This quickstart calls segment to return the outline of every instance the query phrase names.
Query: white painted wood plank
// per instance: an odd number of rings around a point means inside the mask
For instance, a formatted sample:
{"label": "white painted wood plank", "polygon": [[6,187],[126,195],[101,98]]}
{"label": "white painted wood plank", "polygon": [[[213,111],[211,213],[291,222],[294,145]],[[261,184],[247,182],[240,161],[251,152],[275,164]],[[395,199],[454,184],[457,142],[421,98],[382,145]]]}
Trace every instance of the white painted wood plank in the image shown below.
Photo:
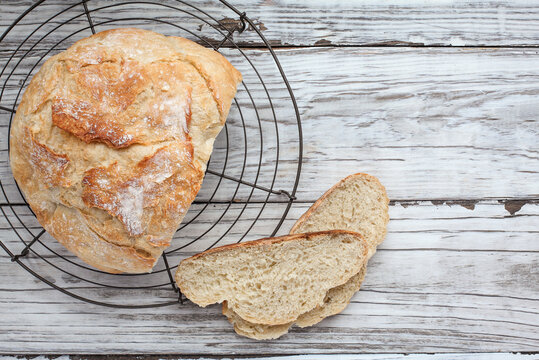
{"label": "white painted wood plank", "polygon": [[[537,221],[539,216],[537,94],[537,49],[465,49],[319,48],[278,51],[279,56],[296,94],[304,123],[305,161],[298,196],[304,203],[295,203],[279,233],[284,233],[320,194],[340,178],[354,171],[366,171],[380,177],[393,200],[388,238],[373,259],[363,289],[343,313],[307,330],[294,329],[291,334],[276,342],[259,343],[236,337],[216,306],[204,309],[189,305],[133,311],[88,306],[48,288],[4,257],[0,257],[0,277],[8,280],[0,288],[0,352],[100,353],[133,352],[212,354],[291,354],[298,353],[535,351],[539,348],[538,325]],[[485,45],[506,46],[537,45],[537,4],[533,1],[476,3],[468,2],[399,2],[379,4],[371,1],[341,2],[330,6],[320,2],[276,2],[234,3],[248,12],[272,43],[287,46],[388,44],[393,45]],[[253,49],[247,52],[263,75],[276,106],[283,159],[275,185],[288,190],[292,185],[297,147],[289,102],[267,53]],[[172,300],[175,296],[165,287],[154,290],[104,290],[51,269],[35,258],[25,260],[49,279],[80,294],[117,303]],[[222,244],[239,240],[261,210],[257,203],[247,206],[237,224],[234,220],[244,206],[234,203],[215,227],[200,241],[169,258],[174,265],[183,257],[205,248],[228,230]],[[223,51],[244,73],[261,113],[264,141],[261,185],[269,185],[276,139],[262,89],[235,52]],[[0,68],[15,45],[42,20],[67,3],[47,1],[48,6],[24,21],[24,25],[0,44]],[[178,245],[207,231],[228,205],[213,204],[174,241]],[[116,285],[166,284],[166,273],[158,272],[146,277],[118,278],[78,269],[85,278]],[[230,143],[235,144],[226,169],[237,176],[242,163],[242,134],[237,112],[233,108],[229,124]],[[270,204],[261,212],[261,218],[246,236],[246,240],[269,235],[276,225],[284,204]],[[56,31],[40,45],[46,49],[63,37],[88,25],[82,16]],[[31,2],[15,3],[6,0],[0,6],[0,30]],[[35,55],[18,68],[0,103],[14,96]],[[0,238],[14,250],[22,249],[4,218],[0,218]],[[186,24],[182,19],[154,7],[144,7],[143,15]],[[7,180],[5,130],[0,132],[0,179]],[[217,35],[209,27],[188,22],[188,29],[214,43]],[[246,175],[248,181],[255,179],[257,152],[249,150]],[[213,200],[231,200],[235,184],[227,182]],[[254,120],[254,113],[241,89],[238,98],[248,121]],[[222,11],[203,2],[204,8],[228,25],[235,24]],[[259,46],[252,30],[235,39],[247,46]],[[221,136],[214,157],[216,165],[224,162],[225,137]],[[35,235],[40,229],[24,207],[19,213]],[[209,199],[216,179],[208,178],[198,200]],[[38,32],[32,41],[72,15],[66,13]],[[251,150],[257,143],[257,127],[248,127]],[[121,9],[114,15],[124,17],[142,13],[139,9]],[[103,11],[94,13],[96,22],[111,20],[110,15]],[[45,234],[43,242],[60,253],[61,247]],[[246,200],[250,188],[241,188],[233,199]],[[104,6],[114,2],[90,0],[90,6]],[[169,33],[171,27],[153,25],[154,30]],[[0,113],[0,126],[6,126],[6,113]],[[257,191],[253,197],[262,200],[266,193]],[[450,355],[450,358],[467,358],[472,354]],[[479,358],[495,358],[493,354],[478,354]],[[204,205],[195,204],[189,217]],[[404,358],[400,355],[380,355],[384,358]],[[64,261],[61,268],[77,269]],[[462,201],[441,201],[437,199],[473,199]],[[148,28],[149,23],[142,20],[138,25]]]}
{"label": "white painted wood plank", "polygon": [[[378,176],[386,187],[391,199],[438,199],[539,198],[539,118],[539,106],[536,99],[539,94],[539,55],[536,49],[414,49],[392,48],[308,48],[277,51],[293,88],[301,115],[304,140],[304,159],[298,193],[299,200],[313,201],[342,177],[360,171]],[[249,50],[248,55],[264,78],[276,110],[280,140],[280,161],[275,188],[291,191],[295,177],[298,151],[297,132],[293,108],[272,60],[265,51]],[[226,49],[225,54],[243,73],[262,120],[263,148],[263,164],[259,182],[262,186],[271,186],[276,156],[276,134],[269,103],[263,88],[248,64],[234,51]],[[244,88],[238,92],[238,100],[246,120],[249,153],[244,177],[249,181],[255,181],[260,151],[259,130],[255,112]],[[229,118],[230,154],[226,171],[230,175],[240,176],[244,158],[243,129],[235,106]],[[27,58],[10,80],[2,99],[2,104],[10,104],[19,90],[19,82],[38,57]],[[216,169],[223,164],[226,137],[222,133],[214,154]],[[229,200],[237,183],[223,181],[224,188],[214,199]],[[209,177],[199,199],[209,199],[217,179]],[[10,174],[5,164],[6,152],[0,154],[2,181],[9,182]],[[243,185],[235,199],[245,199],[251,189]],[[0,111],[0,122],[5,126],[10,117],[8,113]],[[6,132],[1,132],[0,147],[6,149]],[[258,191],[253,195],[259,200],[268,194]]]}
{"label": "white painted wood plank", "polygon": [[[538,2],[534,0],[518,1],[499,0],[486,2],[462,1],[405,1],[394,0],[381,2],[373,0],[328,2],[316,0],[304,1],[293,0],[267,1],[242,1],[232,1],[234,6],[246,13],[274,46],[355,45],[379,45],[450,46],[521,46],[538,45],[539,31],[539,19]],[[170,21],[176,24],[185,25],[197,35],[210,39],[222,38],[207,25],[198,26],[203,22],[161,5],[138,4],[97,10],[91,14],[99,22],[128,17],[144,17]],[[31,29],[76,1],[47,1],[38,11],[29,15],[17,33],[7,38],[5,44],[9,47],[16,46]],[[1,6],[0,33],[34,1],[3,0]],[[223,24],[234,25],[237,15],[212,1],[203,0],[193,2]],[[235,39],[243,46],[257,46],[262,43],[254,31],[249,30]],[[177,31],[172,26],[160,26],[154,21],[140,21],[141,25],[166,32]],[[90,11],[111,5],[112,0],[89,1]],[[158,3],[187,9],[176,1],[167,0]],[[83,8],[79,6],[69,12],[70,17],[82,14]],[[82,22],[74,27],[79,29],[87,25]],[[110,26],[125,26],[122,22]]]}
{"label": "white painted wood plank", "polygon": [[305,152],[300,189],[309,188],[309,193],[322,192],[326,187],[322,183],[332,183],[350,173],[361,171],[378,175],[387,188],[390,199],[536,197],[539,192],[539,169],[537,159],[539,144],[538,108],[535,99],[539,89],[533,89],[532,80],[538,76],[536,51],[463,50],[447,50],[393,51],[386,49],[306,49],[299,51],[285,51],[278,53],[293,87],[301,109],[305,139]]}
{"label": "white painted wood plank", "polygon": [[[536,355],[531,354],[509,353],[469,353],[467,354],[447,353],[445,354],[348,354],[340,354],[336,355],[328,354],[323,354],[309,355],[309,360],[330,360],[334,359],[345,360],[446,360],[448,359],[455,360],[529,360],[536,359]],[[29,357],[21,356],[0,356],[0,360],[48,360],[52,359],[57,360],[69,360],[73,358],[67,355],[59,356],[47,356],[42,355]],[[303,355],[292,355],[290,356],[273,356],[269,357],[265,356],[247,357],[228,357],[225,359],[236,360],[234,359],[251,360],[302,360],[306,357]],[[153,360],[161,359],[164,360],[185,360],[196,359],[203,360],[216,359],[216,357],[207,356],[199,357],[183,357],[162,355],[160,356],[146,356],[145,358]],[[99,360],[99,357],[91,356],[78,356],[75,358],[83,360],[87,359],[92,360]]]}
{"label": "white painted wood plank", "polygon": [[[11,279],[0,289],[0,317],[3,321],[0,333],[0,352],[9,353],[18,352],[87,353],[134,352],[212,354],[229,354],[233,352],[245,354],[391,352],[403,353],[426,352],[505,351],[534,351],[539,345],[537,330],[539,319],[537,294],[539,290],[538,258],[536,239],[539,204],[526,204],[512,217],[501,202],[489,201],[475,204],[473,210],[464,206],[426,202],[397,204],[390,207],[391,220],[388,237],[371,261],[363,289],[343,313],[308,329],[294,329],[290,334],[275,342],[255,342],[235,336],[216,305],[203,309],[190,304],[154,309],[133,310],[111,309],[81,303],[50,289],[4,257],[0,257],[0,277]],[[24,260],[59,284],[86,295],[120,303],[132,302],[145,303],[149,298],[163,301],[174,298],[172,291],[165,288],[161,290],[113,291],[100,289],[52,271],[34,259]],[[309,204],[295,204],[281,231],[285,232]],[[17,244],[1,229],[0,236],[11,248]],[[99,281],[113,281],[108,277],[101,276]],[[121,284],[130,284],[123,277]]]}
{"label": "white painted wood plank", "polygon": [[[529,239],[537,230],[537,222],[539,218],[539,205],[536,201],[525,204],[513,215],[508,211],[503,203],[496,201],[481,201],[471,208],[449,203],[433,205],[431,200],[413,203],[397,203],[390,206],[390,222],[388,230],[388,239],[380,246],[379,251],[418,250],[459,251],[500,251],[517,252],[536,251],[538,243]],[[240,239],[253,223],[260,211],[258,204],[249,204],[245,209],[240,219],[234,224],[237,216],[245,204],[233,204],[228,208],[228,204],[213,204],[204,209],[202,204],[194,204],[184,220],[185,224],[202,210],[197,220],[179,231],[174,237],[173,248],[192,240],[206,231],[216,221],[211,221],[225,215],[217,224],[214,231],[204,236],[204,241],[198,241],[180,252],[185,256],[202,251],[228,230],[227,235],[217,244],[222,245],[234,243],[240,240],[246,241],[268,236],[277,225],[277,220],[283,213],[285,204],[268,204],[261,213],[260,218],[244,239]],[[0,238],[9,246],[18,251],[20,241],[12,231],[8,219],[27,241],[31,238],[9,208],[3,206],[8,218],[0,217]],[[294,203],[286,219],[277,234],[282,235],[287,234],[294,223],[309,207],[311,203]],[[16,214],[33,234],[37,234],[42,228],[27,207],[14,207]],[[55,247],[55,242],[46,236],[43,240]],[[500,241],[499,236],[503,236],[509,241]],[[469,240],[465,242],[459,241],[463,236]],[[54,250],[62,250],[59,244]]]}

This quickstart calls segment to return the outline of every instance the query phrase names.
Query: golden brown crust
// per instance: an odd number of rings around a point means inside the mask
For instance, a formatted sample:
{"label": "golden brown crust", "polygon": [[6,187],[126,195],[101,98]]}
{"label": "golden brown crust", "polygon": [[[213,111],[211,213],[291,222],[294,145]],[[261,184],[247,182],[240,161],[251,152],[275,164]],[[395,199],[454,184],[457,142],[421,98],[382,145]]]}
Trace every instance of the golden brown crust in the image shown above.
{"label": "golden brown crust", "polygon": [[[159,62],[143,65],[135,61],[123,61],[122,58],[109,59],[97,58],[96,63],[82,67],[73,65],[67,66],[76,83],[65,88],[61,97],[54,97],[52,105],[52,123],[87,143],[94,141],[102,142],[113,148],[124,148],[136,143],[145,144],[177,138],[185,138],[191,118],[191,86],[185,79],[184,74],[189,71],[183,63]],[[134,104],[144,90],[148,99],[145,103]]]}
{"label": "golden brown crust", "polygon": [[[97,167],[87,170],[82,181],[83,188],[82,197],[83,202],[89,207],[94,207],[104,210],[121,221],[130,235],[135,236],[145,233],[158,233],[165,230],[174,224],[169,223],[173,218],[171,212],[180,213],[182,208],[188,207],[198,192],[203,174],[201,170],[193,165],[192,158],[192,148],[190,144],[174,143],[166,147],[160,148],[153,154],[144,158],[131,169],[122,170],[116,162],[106,167]],[[152,208],[152,213],[144,212],[146,208]],[[160,229],[151,229],[152,226]],[[174,196],[180,194],[184,196]]]}
{"label": "golden brown crust", "polygon": [[[157,259],[142,252],[138,251],[134,247],[116,245],[102,238],[97,234],[89,229],[81,215],[77,210],[67,208],[61,205],[55,210],[49,222],[46,222],[38,216],[38,220],[44,225],[48,232],[69,250],[74,253],[85,262],[101,270],[112,273],[129,272],[137,272],[146,271],[152,268]],[[121,270],[118,270],[118,263],[121,263]],[[110,267],[108,264],[114,264]]]}
{"label": "golden brown crust", "polygon": [[[240,83],[242,79],[241,75],[223,56],[215,56],[215,52],[207,48],[198,49],[199,45],[183,38],[177,37],[166,38],[173,46],[180,53],[195,67],[205,80],[213,95],[214,99],[217,103],[221,118],[221,124],[224,124],[230,108],[230,104],[234,97],[236,84]],[[224,68],[227,70],[215,74],[214,68]]]}
{"label": "golden brown crust", "polygon": [[10,161],[14,176],[41,224],[59,241],[87,263],[109,272],[145,272],[150,270],[166,247],[199,189],[215,138],[222,127],[241,76],[220,54],[184,39],[175,40],[153,32],[137,29],[116,29],[103,32],[77,42],[67,50],[50,58],[33,78],[24,94],[14,119],[10,136]]}
{"label": "golden brown crust", "polygon": [[25,130],[25,134],[28,140],[22,144],[28,155],[30,164],[34,167],[36,171],[43,180],[48,186],[59,186],[66,187],[70,186],[71,182],[65,175],[65,171],[70,161],[68,156],[64,154],[60,154],[55,152],[44,144],[40,143],[30,129],[26,127]]}
{"label": "golden brown crust", "polygon": [[99,141],[104,143],[111,147],[118,148],[128,147],[134,143],[139,142],[135,134],[129,132],[110,119],[99,113],[88,102],[81,100],[75,100],[60,98],[55,98],[52,102],[52,120],[53,124],[77,137],[81,140],[87,143],[94,141]]}

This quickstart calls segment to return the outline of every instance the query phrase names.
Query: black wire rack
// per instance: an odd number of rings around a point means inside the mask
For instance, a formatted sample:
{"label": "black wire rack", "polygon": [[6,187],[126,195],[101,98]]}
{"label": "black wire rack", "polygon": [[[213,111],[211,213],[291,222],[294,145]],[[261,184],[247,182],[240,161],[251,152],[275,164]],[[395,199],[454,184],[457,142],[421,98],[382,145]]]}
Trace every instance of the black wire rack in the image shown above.
{"label": "black wire rack", "polygon": [[[56,2],[40,0],[23,12],[0,37],[0,118],[1,134],[0,211],[3,216],[0,222],[0,232],[9,232],[0,245],[12,260],[39,280],[63,293],[92,304],[124,308],[142,308],[166,306],[183,303],[183,298],[173,279],[174,269],[182,258],[216,246],[274,235],[279,231],[295,198],[302,164],[302,133],[299,112],[292,90],[274,51],[254,22],[243,12],[223,0],[194,3],[180,0],[140,1],[85,0],[73,2]],[[216,141],[202,188],[174,237],[170,248],[165,251],[151,274],[109,274],[86,265],[60,245],[40,226],[9,170],[9,130],[21,96],[30,79],[48,57],[67,48],[76,41],[97,32],[115,27],[139,27],[170,35],[185,37],[222,53],[242,72],[244,79],[233,102],[226,125]],[[257,44],[257,49],[249,50],[239,45],[245,34],[244,42]]]}

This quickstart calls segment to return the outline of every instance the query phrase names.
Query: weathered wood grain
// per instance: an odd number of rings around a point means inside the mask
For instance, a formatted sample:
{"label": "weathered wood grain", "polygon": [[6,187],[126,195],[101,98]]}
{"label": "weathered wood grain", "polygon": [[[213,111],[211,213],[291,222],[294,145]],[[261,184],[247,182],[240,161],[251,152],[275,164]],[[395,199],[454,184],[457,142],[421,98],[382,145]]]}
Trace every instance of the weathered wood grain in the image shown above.
{"label": "weathered wood grain", "polygon": [[[372,260],[363,289],[343,313],[307,330],[295,329],[280,341],[259,343],[235,336],[216,305],[203,310],[190,304],[143,310],[112,309],[84,304],[51,289],[0,254],[0,324],[0,353],[118,353],[249,354],[253,355],[334,353],[340,358],[418,359],[529,359],[536,355],[504,354],[468,354],[472,352],[533,352],[539,349],[538,249],[539,191],[538,63],[539,5],[536,1],[446,2],[403,2],[345,1],[339,3],[287,1],[233,2],[246,12],[275,47],[294,47],[277,52],[297,98],[304,130],[304,163],[297,199],[278,233],[282,235],[323,191],[347,174],[363,170],[379,177],[393,200],[388,237]],[[186,222],[212,201],[198,218],[179,232],[172,247],[180,247],[207,231],[203,239],[168,256],[171,264],[211,245],[225,234],[219,244],[248,240],[271,234],[286,206],[286,196],[274,194],[262,211],[265,190],[255,190],[251,198],[259,202],[244,206],[251,189],[226,179],[212,198],[218,178],[209,174]],[[243,179],[254,182],[262,153],[259,185],[271,186],[277,144],[275,127],[266,94],[245,60],[225,43],[222,51],[243,73],[260,115],[260,124],[244,87],[237,96],[246,125],[245,135],[237,108],[233,107],[228,123],[229,154],[225,173],[238,178],[243,167],[244,136],[249,139]],[[94,299],[125,304],[175,300],[161,262],[152,275],[125,277],[98,274],[59,259],[39,243],[32,247],[47,260],[92,281],[118,286],[160,286],[152,290],[109,290],[67,275],[31,255],[23,261],[57,284]],[[49,1],[0,43],[0,69],[21,42],[41,22],[73,3],[75,12],[63,13],[35,33],[24,46],[25,51],[47,32],[75,15],[79,15],[47,36],[15,71],[0,100],[2,106],[10,105],[30,68],[48,48],[75,31],[82,31],[57,46],[61,50],[90,32],[79,2]],[[265,51],[254,49],[245,51],[261,73],[275,106],[280,140],[280,160],[275,189],[292,189],[298,146],[293,110],[275,66]],[[223,34],[156,5],[136,5],[97,10],[116,1],[88,1],[98,31],[125,23],[98,23],[134,16],[170,21],[192,32],[189,37],[216,44]],[[7,224],[9,219],[27,241],[41,229],[25,207],[15,209],[30,231],[24,230],[5,205],[9,218],[0,217],[0,239],[16,253],[24,247]],[[12,201],[17,200],[6,161],[8,112],[0,110],[0,177]],[[0,5],[0,32],[34,1],[3,0]],[[220,22],[219,30],[236,25],[235,14],[223,12],[211,1],[196,2]],[[128,24],[184,36],[186,31],[159,22],[142,20]],[[223,133],[217,141],[212,167],[218,173],[226,158],[227,134]],[[262,45],[251,28],[234,39],[247,48]],[[69,261],[78,261],[46,234],[41,241]],[[407,353],[412,355],[343,356],[354,353]],[[437,46],[490,46],[494,48],[443,49]],[[177,7],[178,2],[165,0],[160,3]],[[413,352],[444,354],[419,356]],[[0,87],[8,76],[0,76]]]}
{"label": "weathered wood grain", "polygon": [[[538,202],[523,205],[517,212],[511,213],[502,201],[483,201],[475,203],[456,204],[450,202],[440,203],[436,201],[391,203],[390,216],[391,220],[388,231],[390,235],[378,249],[396,251],[405,249],[457,251],[475,251],[484,250],[516,252],[537,251],[537,244],[529,241],[529,236],[537,231],[537,222],[539,214]],[[225,211],[228,215],[219,221],[218,225],[226,229],[233,223],[243,204],[221,204],[215,203],[206,208],[196,221],[177,233],[173,245],[181,245],[182,239],[190,239],[215,222],[210,220],[218,218]],[[260,223],[254,227],[244,241],[268,236],[268,231],[283,212],[284,204],[267,204],[262,214]],[[238,222],[218,245],[237,242],[258,215],[260,208],[259,204],[248,204]],[[2,206],[8,218],[0,217],[0,231],[5,243],[18,249],[18,241],[13,233],[10,237],[11,228],[8,220],[28,238],[28,234],[7,206]],[[294,203],[278,234],[286,235],[295,222],[310,206],[310,203]],[[16,214],[34,234],[40,233],[41,227],[27,207],[15,207]],[[205,249],[204,243],[197,243],[184,250],[183,257]],[[189,211],[184,223],[188,221],[205,206],[195,203]],[[496,236],[506,236],[510,241],[501,241]],[[457,240],[462,236],[471,239],[465,242]],[[48,243],[55,244],[51,239]],[[216,234],[210,234],[210,239]]]}
{"label": "weathered wood grain", "polygon": [[[431,198],[537,197],[539,180],[537,156],[539,128],[535,98],[539,89],[533,89],[530,80],[537,76],[537,51],[473,50],[409,50],[392,52],[387,49],[307,49],[299,51],[284,51],[279,54],[300,103],[305,139],[304,163],[300,188],[309,187],[311,193],[319,191],[321,183],[331,183],[355,170],[376,174],[387,187],[391,199]],[[322,171],[325,167],[324,163],[331,164],[331,171]]]}
{"label": "weathered wood grain", "polygon": [[[328,2],[317,0],[303,1],[291,0],[269,1],[232,1],[238,9],[246,12],[273,46],[317,46],[321,45],[350,46],[364,45],[419,46],[537,46],[539,35],[539,19],[538,2],[533,0],[521,1],[500,0],[485,2],[463,1],[436,1],[432,2],[414,1],[403,2],[396,0],[382,2],[371,0]],[[98,10],[115,3],[109,0],[92,1],[88,4],[96,23],[120,18],[139,17],[169,21],[181,26],[206,39],[219,40],[223,37],[200,21],[162,5],[166,5],[189,9],[175,1],[159,1],[161,5],[133,4]],[[48,1],[36,12],[30,14],[16,33],[6,39],[5,45],[9,48],[15,46],[36,26],[76,1]],[[212,1],[204,0],[193,2],[224,25],[233,26],[239,21],[236,14]],[[3,0],[0,33],[22,12],[31,5],[33,1]],[[242,46],[261,46],[261,41],[253,30],[248,30],[234,39]],[[182,33],[178,29],[147,20],[138,22],[146,28],[152,27],[160,31]],[[83,13],[83,6],[78,6],[69,12],[70,18]],[[79,29],[87,26],[85,17],[80,17],[83,21],[73,27]],[[109,26],[126,26],[118,21]],[[106,28],[97,26],[98,30]],[[45,40],[44,45],[51,43]]]}
{"label": "weathered wood grain", "polygon": [[[338,355],[338,359],[343,360],[446,360],[448,359],[457,360],[534,360],[536,355],[531,354],[509,353],[475,353],[465,354],[447,353],[445,354],[356,354],[350,355],[342,354]],[[35,357],[15,356],[7,356],[2,358],[2,360],[26,360],[47,360],[51,359],[58,360],[102,360],[104,355],[76,355],[70,356],[44,355]],[[304,360],[304,355],[269,356],[263,355],[259,356],[239,357],[227,357],[227,359],[233,360],[237,359],[248,360]],[[190,356],[166,355],[147,355],[143,359],[152,360],[181,360],[193,359],[196,357]],[[324,355],[317,354],[308,356],[310,360],[327,360],[336,359],[335,355],[324,354]],[[116,355],[114,360],[127,360],[131,358],[129,355]],[[196,356],[197,359],[223,359],[219,356],[206,356],[200,357]]]}
{"label": "weathered wood grain", "polygon": [[[528,240],[536,234],[539,215],[539,204],[526,204],[513,216],[496,200],[463,206],[454,204],[434,205],[430,202],[394,204],[390,209],[391,221],[387,238],[371,261],[363,289],[344,312],[310,329],[294,329],[291,334],[276,342],[255,342],[235,336],[216,305],[204,309],[188,304],[156,309],[132,310],[111,309],[84,304],[51,290],[4,257],[0,258],[0,276],[11,280],[1,286],[0,315],[4,322],[0,330],[0,352],[66,352],[70,353],[151,352],[156,353],[229,354],[233,352],[245,354],[389,352],[431,352],[492,351],[534,351],[539,345],[537,329],[539,319],[537,294],[539,281],[537,247]],[[59,275],[33,257],[24,261],[45,274],[56,283],[88,296],[119,303],[135,302],[142,304],[151,299],[163,301],[175,299],[170,289],[120,291],[104,290],[69,277]],[[295,204],[282,230],[286,232],[297,217],[306,210],[308,204]],[[12,248],[18,244],[0,229],[0,235]],[[131,280],[123,278],[117,285],[127,285]],[[101,276],[100,281],[112,281]],[[4,229],[5,219],[0,225]]]}
{"label": "weathered wood grain", "polygon": [[[309,355],[309,360],[328,360],[337,358],[341,360],[446,360],[448,359],[455,360],[534,360],[536,355],[532,354],[508,353],[473,353],[465,354],[449,353],[441,354],[355,354],[351,355],[341,354],[337,355],[323,354]],[[28,359],[37,360],[47,360],[51,359],[60,360],[101,360],[105,357],[102,355],[88,355],[60,356],[54,355],[50,356],[46,356],[33,357],[7,356],[4,360]],[[295,355],[277,356],[255,355],[247,357],[227,357],[226,359],[234,360],[238,359],[249,360],[302,360],[306,357],[303,355]],[[170,355],[147,355],[143,359],[152,360],[165,360],[210,359],[223,359],[219,356],[205,356],[201,357]],[[115,360],[127,360],[131,358],[129,355],[116,355]]]}
{"label": "weathered wood grain", "polygon": [[[277,51],[295,94],[301,115],[304,140],[304,158],[298,193],[299,200],[312,201],[343,176],[360,171],[378,176],[386,187],[391,199],[432,199],[539,198],[539,118],[539,106],[536,99],[539,94],[539,55],[536,49],[489,49],[315,48]],[[250,100],[244,88],[240,89],[237,97],[245,119],[249,153],[244,174],[246,180],[255,181],[261,151],[259,137],[263,133],[261,185],[271,186],[276,156],[275,126],[266,93],[250,66],[234,50],[224,50],[225,55],[244,73],[245,81],[251,91],[261,119],[261,132]],[[291,190],[297,168],[298,132],[291,103],[273,62],[265,51],[248,50],[247,54],[263,77],[275,107],[280,139],[280,160],[275,189]],[[231,148],[226,168],[229,175],[239,176],[243,167],[244,141],[243,126],[234,105],[228,124]],[[44,52],[37,52],[35,56],[27,58],[10,80],[2,98],[2,104],[11,104],[29,68]],[[215,170],[224,164],[225,134],[221,134],[214,155]],[[213,199],[230,200],[237,183],[223,180],[224,189]],[[1,157],[0,173],[4,182],[9,179],[5,151]],[[218,178],[208,177],[207,190],[201,194],[201,199],[208,199]],[[245,199],[251,188],[242,186],[235,199]],[[0,111],[0,122],[4,127],[9,119],[9,113]],[[7,149],[6,132],[1,132],[0,140],[1,149]],[[256,190],[254,198],[265,198],[266,192]]]}

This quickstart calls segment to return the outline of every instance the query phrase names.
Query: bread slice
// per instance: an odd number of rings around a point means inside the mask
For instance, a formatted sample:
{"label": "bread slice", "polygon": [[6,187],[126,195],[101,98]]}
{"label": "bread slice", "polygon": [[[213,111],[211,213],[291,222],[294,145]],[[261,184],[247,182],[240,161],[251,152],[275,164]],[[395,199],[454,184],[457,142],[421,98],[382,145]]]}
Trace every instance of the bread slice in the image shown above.
{"label": "bread slice", "polygon": [[185,296],[195,303],[201,306],[227,301],[227,306],[243,319],[255,323],[270,325],[282,325],[294,321],[301,315],[322,304],[328,290],[345,283],[361,269],[366,261],[368,252],[367,243],[360,234],[339,230],[333,230],[313,233],[290,235],[225,246],[212,249],[184,260],[180,264],[176,273],[176,282]]}
{"label": "bread slice", "polygon": [[329,290],[324,300],[324,304],[298,317],[295,324],[302,328],[314,325],[326,318],[341,312],[348,306],[352,297],[360,288],[366,274],[366,263],[360,271],[344,284]]}
{"label": "bread slice", "polygon": [[358,232],[364,236],[369,245],[369,259],[375,252],[377,247],[385,238],[389,216],[388,211],[389,201],[385,188],[376,177],[362,173],[357,173],[344,178],[322,195],[298,220],[289,232],[293,234],[333,229],[339,229]]}
{"label": "bread slice", "polygon": [[289,329],[294,323],[301,327],[311,326],[319,322],[325,318],[340,312],[347,306],[351,298],[359,288],[364,278],[367,266],[363,266],[361,270],[343,285],[333,288],[328,291],[324,300],[324,305],[318,307],[299,316],[296,321],[280,325],[267,325],[254,323],[244,320],[227,306],[227,301],[223,302],[223,313],[234,326],[235,331],[240,335],[259,340],[266,340],[275,339],[287,333]]}
{"label": "bread slice", "polygon": [[[332,229],[343,229],[363,233],[369,245],[369,259],[376,250],[376,246],[382,242],[387,232],[387,224],[389,220],[388,209],[389,200],[385,189],[378,179],[368,174],[358,173],[345,178],[332,187],[318,200],[311,207],[296,223],[292,228],[291,233]],[[366,269],[366,264],[358,274],[353,277],[346,283],[329,291],[322,305],[300,316],[296,321],[284,326],[267,326],[251,323],[240,318],[223,304],[223,313],[235,327],[235,331],[241,335],[256,339],[272,339],[277,338],[287,333],[290,326],[294,323],[301,327],[311,326],[330,316],[341,312],[348,304],[355,293],[359,290],[365,275]]]}
{"label": "bread slice", "polygon": [[267,340],[276,339],[285,334],[286,334],[294,322],[277,325],[267,325],[250,322],[243,319],[228,307],[227,301],[223,301],[223,313],[234,327],[235,332],[240,335],[253,339],[260,340]]}

